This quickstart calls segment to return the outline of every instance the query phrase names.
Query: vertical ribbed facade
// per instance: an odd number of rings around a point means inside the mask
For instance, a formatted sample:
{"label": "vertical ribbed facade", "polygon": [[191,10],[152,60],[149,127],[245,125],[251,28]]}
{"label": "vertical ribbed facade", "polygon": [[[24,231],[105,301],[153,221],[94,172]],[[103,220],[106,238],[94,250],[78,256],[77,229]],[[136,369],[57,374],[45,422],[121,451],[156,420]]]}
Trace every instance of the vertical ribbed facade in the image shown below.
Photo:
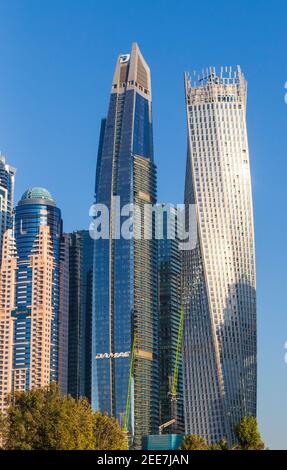
{"label": "vertical ribbed facade", "polygon": [[[61,341],[59,334],[61,315],[65,314],[67,307],[67,300],[60,313],[60,288],[62,227],[61,214],[50,194],[42,188],[33,188],[25,192],[15,209],[15,218],[13,231],[9,230],[5,232],[4,239],[0,289],[1,299],[1,308],[0,313],[1,319],[6,319],[0,332],[2,336],[6,327],[9,340],[1,344],[0,356],[8,357],[8,369],[5,363],[1,364],[1,374],[8,374],[5,380],[8,391],[24,391],[36,387],[41,387],[60,379],[59,368],[60,361],[59,352]],[[2,396],[2,407],[6,405]]]}
{"label": "vertical ribbed facade", "polygon": [[2,255],[2,241],[4,233],[7,229],[11,228],[12,215],[14,199],[14,191],[15,175],[16,171],[15,168],[7,164],[4,156],[0,154],[0,262]]}
{"label": "vertical ribbed facade", "polygon": [[[173,207],[169,205],[158,206],[158,223],[163,222],[163,236],[158,241],[158,288],[159,310],[159,387],[160,409],[160,424],[162,425],[175,418],[175,423],[165,429],[163,433],[176,434],[184,434],[183,393],[182,354],[182,326],[181,321],[182,317],[181,302],[182,254],[179,248],[179,242],[180,234],[177,210]],[[173,236],[168,236],[171,231]],[[163,208],[164,212],[160,213]]]}
{"label": "vertical ribbed facade", "polygon": [[[158,432],[158,390],[157,321],[158,317],[157,302],[157,257],[155,240],[124,239],[121,235],[117,240],[111,235],[117,231],[115,216],[110,212],[110,238],[95,240],[94,275],[92,398],[93,407],[116,417],[124,428],[128,427],[132,445],[137,448],[141,447],[142,435]],[[150,71],[136,44],[133,44],[131,54],[121,55],[118,59],[113,80],[109,108],[107,118],[102,123],[98,157],[96,181],[96,202],[103,204],[110,210],[112,206],[113,196],[120,196],[120,211],[126,204],[137,203],[141,211],[147,203],[153,204],[156,200],[156,170],[153,157],[151,94]],[[127,217],[121,217],[121,224]],[[152,231],[152,217],[149,223]],[[135,217],[134,230],[137,222]]]}
{"label": "vertical ribbed facade", "polygon": [[188,147],[185,190],[185,204],[196,204],[198,238],[195,250],[184,252],[184,302],[185,306],[184,357],[186,433],[203,435],[210,443],[226,437],[231,445],[235,441],[234,426],[246,415],[256,415],[256,290],[253,215],[248,143],[246,124],[246,83],[241,69],[222,68],[218,74],[214,68],[207,70],[195,83],[187,74],[185,78],[188,133]]}
{"label": "vertical ribbed facade", "polygon": [[69,249],[70,257],[69,277],[70,285],[69,326],[69,343],[68,366],[68,393],[77,398],[84,396],[91,401],[91,362],[92,354],[91,350],[92,332],[92,287],[93,261],[94,241],[90,236],[89,231],[82,230],[74,232],[68,235],[70,243]]}

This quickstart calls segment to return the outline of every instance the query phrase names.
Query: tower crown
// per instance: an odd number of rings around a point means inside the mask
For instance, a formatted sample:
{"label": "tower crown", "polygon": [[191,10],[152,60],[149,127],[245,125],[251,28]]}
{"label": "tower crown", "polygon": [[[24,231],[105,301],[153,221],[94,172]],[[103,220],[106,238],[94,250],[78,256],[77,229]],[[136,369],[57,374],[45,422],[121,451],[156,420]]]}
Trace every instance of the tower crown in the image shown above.
{"label": "tower crown", "polygon": [[150,71],[149,67],[141,53],[137,43],[133,43],[132,48],[130,53],[120,54],[118,57],[112,84],[112,93],[123,93],[127,90],[134,89],[141,95],[150,100],[151,98],[151,84]]}
{"label": "tower crown", "polygon": [[37,199],[40,202],[39,200],[45,200],[47,204],[52,205],[56,205],[55,201],[51,194],[47,189],[40,187],[34,187],[32,188],[28,188],[23,194],[19,203],[20,204],[35,203]]}

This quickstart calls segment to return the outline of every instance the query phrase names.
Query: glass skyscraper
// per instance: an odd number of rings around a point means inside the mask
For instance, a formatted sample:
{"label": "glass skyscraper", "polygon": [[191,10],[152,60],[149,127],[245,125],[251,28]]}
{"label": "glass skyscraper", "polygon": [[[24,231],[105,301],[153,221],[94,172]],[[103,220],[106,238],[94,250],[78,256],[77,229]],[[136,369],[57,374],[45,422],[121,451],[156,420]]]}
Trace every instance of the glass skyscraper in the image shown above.
{"label": "glass skyscraper", "polygon": [[[7,393],[14,391],[24,391],[36,387],[42,387],[53,381],[58,381],[65,378],[64,369],[65,365],[60,362],[66,355],[65,334],[59,335],[60,323],[66,321],[67,315],[67,302],[61,302],[60,282],[65,286],[61,264],[66,261],[61,251],[62,235],[62,226],[61,213],[49,192],[42,188],[31,188],[24,193],[15,210],[14,228],[5,232],[3,242],[3,251],[0,281],[1,304],[0,309],[0,332],[1,340],[0,357],[1,361],[0,374],[1,388],[0,403],[1,409],[5,410],[5,401]],[[66,291],[61,293],[66,296]]]}
{"label": "glass skyscraper", "polygon": [[246,81],[239,67],[235,69],[227,67],[217,71],[212,67],[199,76],[185,76],[186,104],[188,131],[188,147],[185,190],[185,204],[196,204],[198,240],[194,250],[184,252],[184,284],[183,288],[185,312],[184,344],[184,377],[186,433],[203,435],[210,443],[226,437],[231,445],[235,441],[234,426],[246,415],[256,415],[256,292],[253,214],[248,142],[246,123]]}
{"label": "glass skyscraper", "polygon": [[4,155],[0,154],[0,262],[2,255],[2,244],[3,236],[6,230],[11,227],[11,223],[13,207],[14,199],[14,186],[16,169],[6,163]]}
{"label": "glass skyscraper", "polygon": [[[145,204],[153,204],[156,200],[156,170],[153,157],[153,148],[150,71],[137,45],[133,43],[131,53],[118,56],[113,80],[107,118],[102,122],[97,164],[96,183],[96,203],[104,204],[110,211],[110,219],[109,224],[110,238],[95,240],[94,272],[93,340],[92,361],[92,407],[116,417],[123,428],[129,431],[131,446],[140,449],[142,436],[158,431],[158,345],[157,341],[158,325],[157,286],[157,246],[153,237],[149,240],[111,236],[118,231],[115,212],[111,210],[115,196],[121,197],[118,212],[127,204],[136,203],[143,212]],[[153,231],[152,217],[149,221],[151,231]],[[135,216],[133,228],[137,228],[137,220]],[[121,216],[120,223],[125,221],[127,217]]]}
{"label": "glass skyscraper", "polygon": [[68,393],[77,398],[84,396],[90,400],[91,398],[91,365],[92,311],[92,289],[93,259],[94,241],[90,236],[89,231],[81,230],[72,233],[68,235],[70,243],[69,250],[69,315],[68,368]]}

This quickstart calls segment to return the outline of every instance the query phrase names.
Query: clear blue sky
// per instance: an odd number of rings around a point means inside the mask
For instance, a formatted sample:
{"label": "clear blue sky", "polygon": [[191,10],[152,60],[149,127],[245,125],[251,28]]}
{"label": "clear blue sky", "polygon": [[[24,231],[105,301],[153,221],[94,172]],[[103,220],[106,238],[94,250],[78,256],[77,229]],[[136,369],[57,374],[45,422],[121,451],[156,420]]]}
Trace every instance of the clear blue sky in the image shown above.
{"label": "clear blue sky", "polygon": [[252,167],[257,251],[258,285],[258,348],[259,352],[258,415],[263,437],[270,448],[287,448],[287,366],[284,362],[284,344],[287,339],[287,236],[286,198],[287,148],[287,106],[284,102],[284,84],[287,80],[286,44],[287,1],[242,0],[238,1],[146,0],[142,1],[52,0],[0,0],[0,148],[10,163],[17,167],[16,201],[28,186],[43,185],[51,191],[62,210],[66,230],[86,228],[89,222],[88,210],[93,198],[94,179],[100,120],[106,114],[113,71],[118,53],[128,52],[132,41],[137,41],[152,70],[155,154],[158,170],[159,201],[182,202],[186,148],[186,135],[183,84],[183,71],[214,65],[241,65],[249,82],[248,121]]}

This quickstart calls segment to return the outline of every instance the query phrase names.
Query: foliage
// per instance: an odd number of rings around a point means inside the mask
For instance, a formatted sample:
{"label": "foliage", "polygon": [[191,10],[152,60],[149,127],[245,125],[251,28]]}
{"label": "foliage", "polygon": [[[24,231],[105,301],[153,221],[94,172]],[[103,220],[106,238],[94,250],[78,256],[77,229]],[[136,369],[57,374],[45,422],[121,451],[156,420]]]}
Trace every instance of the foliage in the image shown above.
{"label": "foliage", "polygon": [[225,439],[221,439],[218,443],[214,444],[212,444],[209,446],[209,450],[228,450],[228,444],[226,440]]}
{"label": "foliage", "polygon": [[[235,428],[236,439],[237,438],[239,443],[235,445],[231,450],[263,450],[265,447],[260,435],[256,418],[251,416],[245,416]],[[208,445],[203,437],[196,435],[189,435],[185,437],[181,446],[181,450],[229,450],[227,440],[223,439],[216,444]]]}
{"label": "foliage", "polygon": [[54,383],[47,387],[26,392],[18,392],[11,396],[7,416],[0,421],[1,440],[3,448],[7,450],[15,449],[28,450],[91,450],[99,449],[106,450],[126,448],[126,440],[124,435],[115,420],[99,413],[93,413],[90,405],[87,400],[83,398],[76,400],[70,396],[62,396],[58,386]]}
{"label": "foliage", "polygon": [[187,435],[184,439],[181,445],[181,450],[207,450],[209,449],[207,444],[204,438],[198,435],[192,434],[194,435]]}
{"label": "foliage", "polygon": [[[25,392],[18,392],[9,398],[9,407],[6,416],[0,415],[0,440],[2,448],[8,450],[16,449],[27,450],[121,450],[127,449],[127,438],[120,428],[118,423],[115,419],[97,412],[93,412],[87,400],[83,398],[76,400],[70,396],[62,396],[58,386],[54,382],[50,386]],[[247,416],[237,425],[235,431],[239,443],[232,449],[237,450],[262,450],[264,447],[255,417]],[[196,435],[189,435],[184,438],[180,450],[228,450],[227,440],[222,440],[216,444],[208,445],[203,437]]]}
{"label": "foliage", "polygon": [[123,433],[118,423],[115,419],[110,417],[106,415],[101,414],[100,412],[95,412],[95,433],[96,439],[95,450],[125,450],[128,448],[126,436]]}
{"label": "foliage", "polygon": [[264,450],[264,444],[261,438],[256,418],[252,416],[245,416],[241,421],[235,429],[236,436],[239,442],[239,446],[234,447],[241,450]]}

